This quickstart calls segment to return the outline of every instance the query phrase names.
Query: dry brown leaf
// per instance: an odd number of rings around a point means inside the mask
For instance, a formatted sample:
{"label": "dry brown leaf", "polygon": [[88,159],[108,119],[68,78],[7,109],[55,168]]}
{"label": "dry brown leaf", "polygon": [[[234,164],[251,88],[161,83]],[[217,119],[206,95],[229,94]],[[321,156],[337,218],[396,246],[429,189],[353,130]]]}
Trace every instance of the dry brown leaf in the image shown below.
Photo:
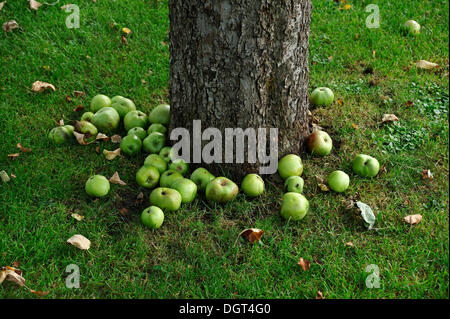
{"label": "dry brown leaf", "polygon": [[121,40],[122,44],[127,45],[128,45],[128,42],[125,36],[123,35],[121,35]]}
{"label": "dry brown leaf", "polygon": [[305,271],[309,270],[310,266],[310,261],[308,260],[306,260],[301,257],[298,263],[301,267],[303,270],[304,271]]}
{"label": "dry brown leaf", "polygon": [[405,222],[406,222],[412,225],[417,224],[421,222],[423,218],[422,215],[418,214],[414,214],[416,215],[411,215],[404,217]]}
{"label": "dry brown leaf", "polygon": [[13,153],[15,154],[8,154],[8,157],[12,160],[13,160],[19,156],[21,154],[17,153]]}
{"label": "dry brown leaf", "polygon": [[7,171],[2,170],[1,172],[0,170],[0,178],[2,181],[2,182],[6,183],[10,181],[10,178],[6,172]]}
{"label": "dry brown leaf", "polygon": [[429,169],[425,169],[423,170],[422,171],[422,178],[424,179],[428,179],[432,180],[434,178],[433,175]]}
{"label": "dry brown leaf", "polygon": [[10,20],[12,21],[5,22],[3,25],[3,28],[4,32],[8,32],[19,27],[18,23],[14,20]]}
{"label": "dry brown leaf", "polygon": [[2,1],[4,2],[0,2],[0,10],[2,10],[2,9],[6,3],[8,1]]}
{"label": "dry brown leaf", "polygon": [[324,184],[320,183],[318,183],[318,185],[321,190],[321,191],[326,192],[330,191],[329,190],[328,186]]}
{"label": "dry brown leaf", "polygon": [[85,93],[82,91],[73,90],[75,91],[73,92],[76,97],[80,97],[85,96]]}
{"label": "dry brown leaf", "polygon": [[118,156],[120,156],[120,148],[117,149],[113,151],[103,150],[103,154],[104,154],[107,160],[112,160],[116,158]]}
{"label": "dry brown leaf", "polygon": [[382,124],[385,123],[387,123],[399,121],[398,117],[394,114],[384,114],[382,118]]}
{"label": "dry brown leaf", "polygon": [[319,290],[317,292],[316,299],[325,299],[322,292]]}
{"label": "dry brown leaf", "polygon": [[346,245],[344,246],[353,247],[354,247],[354,244],[352,242],[348,242],[344,244]]}
{"label": "dry brown leaf", "polygon": [[18,149],[19,147],[20,151],[25,152],[31,152],[31,149],[29,148],[21,147],[23,146],[19,143],[18,142],[17,147]]}
{"label": "dry brown leaf", "polygon": [[322,183],[323,185],[324,182],[323,178],[321,176],[317,175],[315,175],[315,178],[318,183]]}
{"label": "dry brown leaf", "polygon": [[68,239],[67,242],[68,243],[78,248],[83,250],[87,250],[90,248],[91,242],[85,237],[83,235],[77,234]]}
{"label": "dry brown leaf", "polygon": [[71,103],[72,101],[72,97],[70,96],[66,96],[65,98],[66,102]]}
{"label": "dry brown leaf", "polygon": [[340,98],[339,99],[338,97],[337,102],[339,106],[343,106],[344,104],[343,100]]}
{"label": "dry brown leaf", "polygon": [[12,173],[11,172],[11,177],[14,178],[16,178],[16,175]]}
{"label": "dry brown leaf", "polygon": [[438,64],[434,63],[425,60],[421,60],[416,63],[416,67],[420,69],[429,70],[436,68],[440,67],[439,66]]}
{"label": "dry brown leaf", "polygon": [[81,215],[74,213],[73,214],[72,212],[71,217],[77,220],[78,221],[82,221],[85,217]]}
{"label": "dry brown leaf", "polygon": [[116,134],[116,135],[111,136],[111,142],[114,143],[121,143],[122,139],[121,136]]}
{"label": "dry brown leaf", "polygon": [[352,127],[355,129],[356,129],[360,128],[354,123],[352,123]]}
{"label": "dry brown leaf", "polygon": [[144,199],[144,195],[143,192],[141,192],[137,195],[136,202],[138,204],[142,203],[143,199]]}
{"label": "dry brown leaf", "polygon": [[127,184],[121,180],[117,171],[113,174],[113,176],[108,180],[113,184],[118,184],[124,186]]}
{"label": "dry brown leaf", "polygon": [[248,240],[251,244],[253,244],[261,239],[262,235],[263,235],[264,231],[256,228],[249,228],[251,229],[246,229],[242,231],[239,235],[239,236],[244,238]]}
{"label": "dry brown leaf", "polygon": [[104,140],[108,141],[109,139],[110,138],[106,135],[102,133],[98,133],[96,137],[96,140]]}
{"label": "dry brown leaf", "polygon": [[56,91],[56,90],[55,86],[49,83],[41,81],[35,81],[32,85],[32,91],[37,92],[42,92],[47,89],[52,89],[50,90]]}
{"label": "dry brown leaf", "polygon": [[85,134],[82,134],[74,131],[73,133],[77,141],[80,145],[87,145],[90,144],[86,142],[84,138],[85,136]]}
{"label": "dry brown leaf", "polygon": [[15,283],[22,287],[25,286],[25,280],[22,276],[22,271],[13,267],[5,266],[7,267],[2,267],[0,270],[0,284],[2,284],[4,280],[10,281]]}
{"label": "dry brown leaf", "polygon": [[42,7],[42,4],[37,1],[33,0],[30,0],[29,3],[30,9],[33,10],[38,10],[41,5]]}
{"label": "dry brown leaf", "polygon": [[95,150],[96,152],[96,153],[100,154],[100,146],[96,146]]}
{"label": "dry brown leaf", "polygon": [[84,109],[84,106],[82,105],[78,105],[72,110],[75,112],[77,112]]}
{"label": "dry brown leaf", "polygon": [[49,291],[37,291],[30,289],[29,291],[34,294],[38,296],[45,296],[49,294]]}
{"label": "dry brown leaf", "polygon": [[127,216],[128,214],[128,209],[127,208],[123,208],[118,212],[123,216]]}

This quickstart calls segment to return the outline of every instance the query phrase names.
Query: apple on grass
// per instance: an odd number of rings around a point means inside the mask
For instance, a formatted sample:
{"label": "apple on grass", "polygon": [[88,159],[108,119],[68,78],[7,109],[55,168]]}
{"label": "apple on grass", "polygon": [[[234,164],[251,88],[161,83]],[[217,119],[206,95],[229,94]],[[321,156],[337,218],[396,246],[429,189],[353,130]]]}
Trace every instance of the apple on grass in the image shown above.
{"label": "apple on grass", "polygon": [[258,175],[256,174],[247,174],[249,175],[245,176],[241,184],[241,187],[244,192],[247,196],[254,197],[260,196],[264,191],[265,187],[263,179]]}
{"label": "apple on grass", "polygon": [[194,170],[195,171],[191,174],[190,178],[197,186],[200,191],[204,192],[208,183],[214,179],[215,179],[215,176],[210,173],[207,169],[201,167]]}
{"label": "apple on grass", "polygon": [[332,172],[329,177],[328,180],[328,184],[331,190],[336,191],[334,192],[340,193],[344,192],[348,189],[350,181],[350,179],[348,175],[344,172],[339,170],[335,170],[337,171]]}
{"label": "apple on grass", "polygon": [[49,132],[48,137],[51,142],[57,145],[60,145],[68,142],[72,136],[73,132],[70,132],[70,130],[63,126],[59,126],[54,128]]}
{"label": "apple on grass", "polygon": [[302,161],[300,157],[294,154],[290,154],[285,156],[278,162],[278,172],[280,176],[284,179],[285,179],[291,176],[301,176],[303,172],[303,166]]}
{"label": "apple on grass", "polygon": [[94,113],[92,112],[84,112],[86,113],[82,113],[84,114],[82,115],[80,120],[83,121],[89,121],[89,123],[92,119],[94,115]]}
{"label": "apple on grass", "polygon": [[149,135],[143,140],[143,148],[146,153],[158,154],[164,146],[166,141],[166,139],[164,135],[158,132],[154,132]]}
{"label": "apple on grass", "polygon": [[110,98],[108,96],[101,94],[95,96],[94,97],[91,101],[90,106],[91,112],[95,113],[96,112],[105,107],[110,107],[112,103]]}
{"label": "apple on grass", "polygon": [[208,183],[205,193],[208,200],[220,203],[224,203],[233,200],[238,193],[239,189],[237,185],[232,181],[225,177],[218,177]]}
{"label": "apple on grass", "polygon": [[409,20],[407,21],[406,21],[402,28],[402,29],[404,33],[408,33],[412,35],[417,35],[420,33],[420,29],[421,27],[419,23],[414,20]]}
{"label": "apple on grass", "polygon": [[141,127],[135,127],[131,129],[130,129],[127,134],[130,135],[136,135],[141,141],[144,140],[147,135],[147,133],[145,129]]}
{"label": "apple on grass", "polygon": [[100,132],[105,133],[111,133],[115,131],[118,127],[120,122],[120,116],[114,108],[110,107],[103,107],[97,112],[93,116],[91,121],[97,128]]}
{"label": "apple on grass", "polygon": [[136,180],[139,185],[145,188],[149,188],[150,189],[156,187],[160,178],[160,174],[157,168],[156,168],[152,166],[143,166],[137,171],[136,176]]}
{"label": "apple on grass", "polygon": [[162,210],[159,207],[155,206],[151,206],[143,210],[143,211],[141,215],[141,222],[147,227],[151,229],[158,229],[163,224],[164,218],[164,214]]}
{"label": "apple on grass", "polygon": [[111,100],[112,103],[114,103],[124,98],[123,96],[117,95],[119,96],[114,96]]}
{"label": "apple on grass", "polygon": [[299,176],[290,176],[292,177],[288,177],[285,181],[284,186],[288,193],[289,192],[301,193],[303,192],[304,182],[303,178],[302,178]]}
{"label": "apple on grass", "polygon": [[314,130],[309,136],[307,142],[307,147],[309,151],[313,154],[316,154],[320,156],[325,156],[330,154],[333,146],[333,143],[331,137],[326,132],[318,130]]}
{"label": "apple on grass", "polygon": [[169,124],[170,120],[170,105],[165,104],[161,104],[156,107],[151,111],[149,115],[149,119],[150,123],[154,124],[156,123],[161,124],[166,126]]}
{"label": "apple on grass", "polygon": [[197,194],[197,185],[191,180],[186,178],[182,178],[175,181],[171,186],[171,188],[177,190],[180,194],[182,198],[182,203],[188,203],[192,202],[195,198]]}
{"label": "apple on grass", "polygon": [[334,100],[334,94],[331,89],[330,89],[326,87],[318,87],[311,93],[310,98],[311,103],[316,106],[328,106],[332,104]]}
{"label": "apple on grass", "polygon": [[63,127],[71,134],[69,135],[73,135],[73,133],[75,129],[75,127],[71,125],[64,125]]}
{"label": "apple on grass", "polygon": [[162,134],[166,134],[167,130],[167,129],[164,125],[157,123],[150,125],[147,132],[148,134],[149,135],[154,132],[158,132]]}
{"label": "apple on grass", "polygon": [[121,142],[120,145],[121,152],[125,153],[127,155],[131,156],[135,156],[139,154],[141,150],[142,146],[142,142],[139,138],[139,137],[133,134],[124,137]]}
{"label": "apple on grass", "polygon": [[126,131],[128,131],[133,128],[136,127],[141,127],[145,129],[147,128],[148,122],[148,118],[146,114],[140,111],[136,110],[132,110],[126,114],[123,121],[124,121],[124,126]]}
{"label": "apple on grass", "polygon": [[362,177],[374,177],[378,174],[380,166],[378,160],[375,158],[371,156],[363,154],[358,154],[354,159],[352,163],[352,168],[354,172],[358,175]]}
{"label": "apple on grass", "polygon": [[281,211],[280,213],[282,217],[296,221],[303,219],[307,213],[309,209],[309,203],[305,196],[301,194],[293,192],[288,192],[283,195],[282,200]]}
{"label": "apple on grass", "polygon": [[158,169],[159,173],[162,174],[167,170],[167,164],[159,155],[155,154],[151,154],[145,159],[144,164],[144,166],[152,166]]}
{"label": "apple on grass", "polygon": [[171,160],[171,152],[172,148],[167,146],[165,147],[163,147],[160,152],[159,155],[166,163],[169,163]]}
{"label": "apple on grass", "polygon": [[86,141],[90,141],[95,140],[96,136],[97,136],[98,132],[97,128],[91,123],[87,121],[76,121],[75,124],[76,131],[85,134],[85,139]]}
{"label": "apple on grass", "polygon": [[110,188],[110,184],[107,178],[101,175],[95,175],[90,177],[87,181],[85,185],[85,190],[88,195],[92,197],[102,197],[106,196],[109,192]]}
{"label": "apple on grass", "polygon": [[156,206],[160,208],[164,211],[177,211],[180,207],[182,202],[182,198],[180,194],[177,190],[163,187],[160,187],[153,190],[150,195],[150,204]]}
{"label": "apple on grass", "polygon": [[111,107],[113,107],[118,112],[120,117],[123,119],[128,112],[136,110],[136,107],[133,101],[127,98],[117,98],[112,104]]}
{"label": "apple on grass", "polygon": [[160,180],[160,186],[163,187],[171,187],[171,186],[176,180],[181,179],[183,178],[183,174],[182,176],[179,172],[172,170],[167,170],[161,175]]}
{"label": "apple on grass", "polygon": [[169,169],[177,171],[184,176],[187,173],[188,169],[188,163],[181,159],[182,158],[174,160],[169,166]]}

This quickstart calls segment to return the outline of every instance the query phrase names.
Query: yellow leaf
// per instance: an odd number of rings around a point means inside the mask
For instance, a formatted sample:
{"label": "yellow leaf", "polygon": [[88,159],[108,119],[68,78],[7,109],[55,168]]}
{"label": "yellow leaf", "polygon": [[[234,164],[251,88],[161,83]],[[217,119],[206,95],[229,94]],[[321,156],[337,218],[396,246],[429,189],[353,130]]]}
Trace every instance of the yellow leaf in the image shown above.
{"label": "yellow leaf", "polygon": [[127,35],[128,35],[132,32],[129,28],[125,27],[123,27],[122,30],[123,33]]}
{"label": "yellow leaf", "polygon": [[349,10],[351,7],[351,5],[349,4],[345,4],[344,6],[344,10]]}

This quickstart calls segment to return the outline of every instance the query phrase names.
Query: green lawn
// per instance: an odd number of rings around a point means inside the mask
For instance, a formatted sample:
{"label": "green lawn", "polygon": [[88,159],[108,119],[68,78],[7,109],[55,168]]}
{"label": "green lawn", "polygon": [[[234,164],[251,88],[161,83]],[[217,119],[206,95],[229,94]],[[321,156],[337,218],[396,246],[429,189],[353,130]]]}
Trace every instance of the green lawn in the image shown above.
{"label": "green lawn", "polygon": [[[167,214],[163,228],[151,232],[140,225],[139,214],[148,204],[148,190],[143,204],[136,204],[135,199],[140,190],[133,178],[144,157],[132,161],[123,156],[110,162],[95,152],[96,145],[54,147],[46,139],[47,132],[62,118],[68,125],[82,115],[74,110],[77,105],[88,107],[90,98],[100,92],[110,96],[121,95],[132,98],[139,109],[146,111],[163,101],[168,102],[169,61],[167,0],[64,1],[54,6],[44,5],[36,12],[30,10],[26,1],[9,1],[0,12],[0,23],[15,19],[21,28],[0,36],[0,169],[17,176],[6,184],[0,184],[0,267],[18,262],[29,287],[41,291],[50,290],[49,298],[313,298],[319,289],[326,298],[449,298],[449,128],[448,121],[449,99],[449,1],[399,1],[389,0],[349,1],[351,9],[343,10],[332,0],[314,1],[310,43],[310,87],[329,86],[335,92],[336,100],[331,107],[312,110],[320,126],[330,133],[336,144],[333,153],[323,159],[300,153],[305,165],[305,195],[310,201],[311,211],[301,223],[286,222],[279,217],[281,185],[267,183],[267,192],[260,199],[250,200],[241,193],[233,203],[213,206],[200,198],[175,213]],[[368,153],[378,158],[386,170],[372,180],[351,175],[351,187],[342,195],[320,191],[315,175],[325,179],[335,168],[351,172],[351,161],[357,153]],[[117,170],[127,186],[114,185],[107,199],[91,200],[84,192],[84,182],[95,172],[110,177]],[[370,205],[377,215],[376,230],[369,231],[355,211],[346,209],[349,200],[359,200]],[[59,7],[67,2],[80,5],[81,25],[79,29],[69,29],[64,25],[67,14]],[[248,227],[264,229],[263,243],[252,246],[241,241],[234,245],[239,232]],[[9,281],[0,285],[0,298],[39,298]],[[65,287],[66,267],[70,264],[78,265],[81,272],[81,289],[69,289]],[[379,29],[367,29],[365,6],[371,3],[379,5],[381,20]],[[366,265],[376,264],[380,270],[380,289],[366,289]],[[64,242],[78,232],[91,239],[90,251],[82,251]],[[422,33],[416,37],[402,35],[399,28],[409,18],[422,24]],[[31,85],[37,79],[56,85],[56,92],[36,94],[30,91]],[[113,21],[132,30],[127,47],[121,43],[119,30],[112,28]],[[421,59],[438,63],[442,67],[429,71],[417,70],[413,63]],[[400,120],[398,124],[379,125],[384,113],[395,113]],[[412,214],[423,214],[423,221],[414,227],[405,223],[402,218]],[[33,149],[12,161],[7,155],[18,151],[18,142]],[[311,268],[305,273],[297,263],[301,257],[311,261]],[[65,100],[75,90],[86,92],[86,96]],[[101,149],[113,150],[118,146],[109,142],[99,144]],[[431,169],[433,180],[422,178],[422,169]],[[81,223],[70,217],[73,212],[86,217]],[[127,217],[119,213],[122,208],[129,209]]]}

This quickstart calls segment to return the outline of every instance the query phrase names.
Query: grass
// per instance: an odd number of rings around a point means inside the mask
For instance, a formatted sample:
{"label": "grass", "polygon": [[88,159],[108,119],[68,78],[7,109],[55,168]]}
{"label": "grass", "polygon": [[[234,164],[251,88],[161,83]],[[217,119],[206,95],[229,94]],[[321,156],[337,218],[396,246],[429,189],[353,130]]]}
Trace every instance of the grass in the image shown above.
{"label": "grass", "polygon": [[[282,191],[280,185],[268,183],[266,193],[259,199],[248,199],[241,193],[233,203],[225,205],[208,204],[200,198],[173,214],[167,214],[163,227],[157,231],[144,230],[139,220],[140,211],[148,205],[147,190],[144,203],[136,204],[135,197],[141,191],[134,181],[134,175],[145,157],[133,161],[122,157],[109,162],[95,152],[95,145],[55,147],[49,144],[45,136],[61,117],[68,124],[81,116],[72,110],[78,105],[88,106],[90,98],[99,92],[131,97],[140,110],[148,111],[162,101],[168,102],[169,58],[168,45],[168,1],[89,1],[71,1],[80,5],[81,23],[79,30],[65,27],[66,13],[60,8],[67,0],[55,6],[44,5],[36,12],[29,10],[26,1],[9,1],[0,12],[1,23],[15,19],[21,28],[0,36],[0,169],[18,176],[0,187],[0,267],[18,262],[29,287],[41,291],[50,290],[49,298],[313,298],[319,289],[326,298],[449,298],[449,214],[448,35],[449,1],[348,1],[352,8],[344,10],[332,0],[314,1],[310,43],[310,88],[327,85],[334,90],[337,101],[331,107],[314,109],[313,114],[334,139],[335,147],[330,157],[320,158],[301,153],[305,165],[305,194],[310,201],[311,211],[301,223],[286,222],[278,215]],[[336,168],[351,172],[351,160],[358,153],[368,153],[378,158],[386,170],[374,179],[363,179],[351,174],[351,186],[345,194],[324,193],[319,189],[315,176],[325,178]],[[84,193],[84,183],[94,172],[110,177],[117,170],[127,186],[114,185],[107,199],[92,200]],[[346,208],[350,200],[360,200],[372,207],[377,215],[376,230],[369,231],[355,211]],[[251,246],[241,241],[234,245],[239,232],[248,227],[264,229],[263,244]],[[381,17],[379,30],[365,28],[365,6],[371,3],[379,5]],[[0,298],[39,298],[6,281],[0,287]],[[80,290],[65,287],[66,268],[71,263],[80,267]],[[366,266],[376,264],[380,270],[380,289],[366,289]],[[90,251],[80,251],[64,242],[78,232],[93,241]],[[402,35],[398,27],[410,18],[422,24],[422,33],[416,37]],[[36,94],[29,90],[36,79],[56,85],[57,92]],[[133,30],[127,46],[121,44],[119,31],[110,27],[113,22]],[[421,59],[438,63],[441,67],[434,71],[418,71],[413,63]],[[404,223],[403,216],[422,213],[423,221],[414,227]],[[15,144],[19,143],[33,149],[12,161],[6,155],[18,152]],[[384,113],[395,113],[400,123],[380,125]],[[312,261],[310,269],[305,273],[297,263],[301,257]],[[433,180],[422,180],[422,169],[431,169]],[[75,90],[85,91],[86,96],[65,100]],[[81,223],[70,217],[73,212],[86,217]],[[99,149],[116,149],[113,143],[101,143]],[[129,213],[124,217],[119,211],[125,207]]]}

